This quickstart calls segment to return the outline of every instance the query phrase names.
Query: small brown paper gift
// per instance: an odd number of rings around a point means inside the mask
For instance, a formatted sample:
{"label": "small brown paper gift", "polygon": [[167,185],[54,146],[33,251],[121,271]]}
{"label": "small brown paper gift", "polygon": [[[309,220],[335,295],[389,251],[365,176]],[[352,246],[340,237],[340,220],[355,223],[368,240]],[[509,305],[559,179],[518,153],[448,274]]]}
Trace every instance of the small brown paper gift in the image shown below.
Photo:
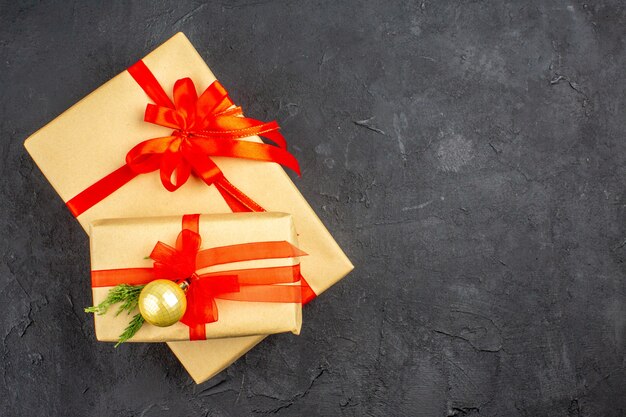
{"label": "small brown paper gift", "polygon": [[[93,301],[95,306],[104,300],[112,287],[108,282],[98,285],[98,279],[113,276],[122,283],[128,283],[129,275],[136,271],[141,276],[152,267],[153,259],[146,259],[158,240],[173,247],[181,230],[181,216],[95,220],[91,225],[90,230]],[[236,301],[216,298],[215,302],[218,315],[217,321],[204,325],[203,333],[206,339],[290,332],[298,334],[301,326],[301,303]],[[297,239],[291,215],[280,213],[237,213],[233,214],[216,214],[199,216],[198,233],[202,240],[201,249],[207,249],[252,243],[287,242],[297,248]],[[196,270],[199,275],[228,270],[229,277],[238,271],[282,267],[298,275],[299,258],[289,257],[251,260],[217,265]],[[180,321],[168,327],[158,327],[145,323],[129,342],[149,342],[190,340],[191,329]],[[95,314],[95,329],[97,339],[101,341],[116,341],[130,321],[128,314],[117,315],[110,311],[104,315]]]}

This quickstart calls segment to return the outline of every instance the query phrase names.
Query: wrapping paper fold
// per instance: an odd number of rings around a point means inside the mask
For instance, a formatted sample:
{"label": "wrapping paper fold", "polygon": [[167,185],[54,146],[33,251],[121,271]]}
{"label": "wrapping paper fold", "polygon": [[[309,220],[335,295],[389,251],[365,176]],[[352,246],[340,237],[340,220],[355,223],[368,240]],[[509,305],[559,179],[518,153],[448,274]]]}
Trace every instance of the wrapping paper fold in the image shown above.
{"label": "wrapping paper fold", "polygon": [[[27,139],[25,147],[61,197],[66,202],[92,184],[123,165],[126,152],[139,142],[151,138],[169,135],[172,130],[143,122],[143,115],[149,99],[128,72],[124,71],[106,83]],[[302,274],[316,294],[323,292],[352,270],[353,266],[282,168],[274,163],[216,157],[212,158],[230,181],[267,210],[292,214],[298,235],[299,247],[309,255],[300,259]],[[139,176],[81,215],[77,219],[86,230],[90,222],[98,219],[177,215],[189,213],[222,213],[231,211],[214,187],[209,187],[194,177],[174,193],[168,192],[161,183],[157,172]],[[216,79],[184,34],[179,33],[142,59],[169,94],[176,80],[186,77],[193,79],[198,89],[203,89]],[[244,353],[262,340],[264,335],[216,339],[200,342],[168,342],[170,347],[197,383],[208,379],[229,365]],[[251,137],[246,140],[260,141],[259,137]]]}
{"label": "wrapping paper fold", "polygon": [[[90,227],[91,261],[92,271],[103,271],[133,268],[152,268],[152,259],[145,259],[157,241],[174,244],[181,229],[181,216],[169,216],[153,218],[106,219],[94,221]],[[246,302],[216,299],[219,318],[216,322],[205,324],[206,339],[287,332],[298,334],[301,326],[301,303]],[[200,216],[199,229],[203,249],[246,243],[286,241],[297,247],[297,239],[291,216],[283,213],[239,213],[204,215]],[[169,327],[157,327],[146,323],[129,342],[149,342],[189,340],[189,327],[179,322]],[[128,314],[115,315],[112,308],[106,315],[95,315],[95,330],[99,341],[116,341],[129,322]],[[282,258],[231,263],[197,270],[200,274],[230,270],[290,266],[299,264],[299,258]],[[111,287],[93,287],[93,301],[95,306],[105,299]]]}

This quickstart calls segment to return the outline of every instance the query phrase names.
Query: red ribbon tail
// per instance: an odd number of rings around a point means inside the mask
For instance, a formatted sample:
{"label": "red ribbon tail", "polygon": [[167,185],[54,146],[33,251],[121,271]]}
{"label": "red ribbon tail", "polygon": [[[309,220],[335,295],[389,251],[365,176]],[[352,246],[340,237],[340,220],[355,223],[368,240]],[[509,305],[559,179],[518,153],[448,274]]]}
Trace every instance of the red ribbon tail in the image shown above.
{"label": "red ribbon tail", "polygon": [[92,286],[93,288],[100,287],[112,287],[123,283],[130,285],[139,285],[146,284],[156,279],[153,268],[127,268],[125,269],[99,270],[95,270],[91,272]]}
{"label": "red ribbon tail", "polygon": [[300,276],[301,282],[301,300],[303,305],[307,304],[315,298],[317,297],[317,295],[310,286],[304,277],[302,275]]}
{"label": "red ribbon tail", "polygon": [[217,321],[218,317],[217,306],[213,297],[205,289],[192,286],[187,290],[187,310],[180,321],[189,327],[189,334],[190,340],[206,340],[206,324]]}
{"label": "red ribbon tail", "polygon": [[266,210],[258,204],[244,193],[227,180],[223,175],[214,183],[217,189],[233,212],[263,212]]}
{"label": "red ribbon tail", "polygon": [[205,340],[206,340],[206,325],[201,323],[202,324],[198,324],[191,326],[189,326],[189,337],[190,341]]}
{"label": "red ribbon tail", "polygon": [[166,107],[174,108],[174,105],[153,74],[142,60],[140,60],[130,67],[127,70],[137,83],[152,100],[158,105]]}
{"label": "red ribbon tail", "polygon": [[183,216],[182,221],[182,230],[187,229],[192,231],[196,233],[199,233],[199,219],[200,215],[198,214],[188,214]]}
{"label": "red ribbon tail", "polygon": [[93,184],[65,203],[74,216],[77,217],[129,182],[139,174],[133,170],[126,164]]}

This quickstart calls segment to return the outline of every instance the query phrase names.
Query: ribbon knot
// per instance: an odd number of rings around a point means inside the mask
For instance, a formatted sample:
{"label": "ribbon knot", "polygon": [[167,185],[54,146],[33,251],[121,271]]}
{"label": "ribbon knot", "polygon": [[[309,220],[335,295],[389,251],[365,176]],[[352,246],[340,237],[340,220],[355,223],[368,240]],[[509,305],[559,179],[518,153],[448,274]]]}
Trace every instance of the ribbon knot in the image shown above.
{"label": "ribbon knot", "polygon": [[183,229],[178,236],[174,248],[162,242],[158,241],[149,257],[154,260],[153,271],[156,279],[166,279],[178,282],[186,281],[188,285],[186,293],[188,307],[181,321],[190,327],[201,325],[217,321],[218,317],[215,298],[223,294],[238,292],[240,288],[237,274],[232,274],[204,276],[198,274],[196,270],[196,260],[201,244],[201,238],[199,234],[188,229]]}
{"label": "ribbon knot", "polygon": [[[241,107],[235,106],[224,87],[216,80],[198,97],[194,83],[189,77],[177,80],[173,89],[173,102],[157,83],[147,92],[156,104],[148,104],[144,116],[146,122],[174,129],[169,136],[145,140],[134,147],[127,153],[126,163],[134,173],[145,173],[159,170],[162,183],[167,190],[174,191],[184,184],[192,173],[199,177],[208,185],[216,183],[223,175],[217,166],[209,157],[214,156],[233,157],[280,163],[300,174],[299,166],[294,156],[286,150],[286,142],[275,121],[266,122],[244,117]],[[135,78],[144,79],[153,75],[145,73],[143,61],[140,61],[128,70]],[[240,140],[255,135],[263,136],[275,145]],[[144,81],[140,85],[153,85]]]}
{"label": "ribbon knot", "polygon": [[181,280],[190,278],[196,271],[196,257],[200,247],[201,241],[199,234],[187,229],[183,229],[179,234],[176,241],[176,246],[172,247],[160,241],[158,241],[149,257],[155,261],[153,267],[156,278],[160,279]]}

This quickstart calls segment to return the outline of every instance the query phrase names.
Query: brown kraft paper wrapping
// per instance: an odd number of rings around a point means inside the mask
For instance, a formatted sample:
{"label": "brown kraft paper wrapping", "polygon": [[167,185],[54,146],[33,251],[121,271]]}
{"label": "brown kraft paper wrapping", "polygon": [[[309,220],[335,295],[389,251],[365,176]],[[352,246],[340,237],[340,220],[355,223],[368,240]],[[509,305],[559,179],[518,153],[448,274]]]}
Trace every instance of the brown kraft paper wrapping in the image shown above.
{"label": "brown kraft paper wrapping", "polygon": [[[91,270],[106,270],[132,268],[151,268],[153,260],[146,258],[158,240],[173,246],[181,229],[181,216],[157,217],[96,220],[90,226],[91,260]],[[219,320],[206,325],[206,339],[289,332],[298,334],[301,326],[301,304],[292,303],[245,302],[216,299]],[[202,239],[201,249],[244,243],[279,241],[286,241],[297,247],[298,243],[291,215],[280,213],[238,213],[224,214],[200,215],[199,232]],[[155,342],[189,340],[189,327],[179,322],[169,327],[158,327],[145,323],[129,342]],[[113,307],[106,315],[95,315],[96,338],[101,341],[116,341],[135,313],[116,315]],[[201,269],[197,273],[202,273],[251,268],[258,268],[297,265],[300,258],[285,258],[240,262]],[[93,287],[93,304],[97,305],[105,299],[111,287]]]}
{"label": "brown kraft paper wrapping", "polygon": [[[106,83],[27,139],[25,146],[45,176],[65,202],[98,180],[123,165],[126,153],[136,144],[146,139],[170,135],[172,130],[143,122],[143,115],[149,99],[128,72],[124,71]],[[316,294],[322,293],[352,270],[353,266],[279,164],[236,159],[214,157],[213,159],[231,182],[267,210],[292,214],[298,235],[299,248],[310,255],[300,259],[302,273]],[[194,177],[174,193],[170,193],[161,185],[158,172],[138,176],[77,218],[86,231],[90,222],[98,219],[231,212],[215,187],[209,187]],[[142,59],[169,95],[177,79],[191,77],[199,90],[206,88],[216,78],[183,33],[179,33]],[[196,382],[203,382],[222,370],[262,340],[264,336],[249,336],[193,342],[169,342],[168,344]],[[258,137],[252,137],[247,140],[261,141]]]}

